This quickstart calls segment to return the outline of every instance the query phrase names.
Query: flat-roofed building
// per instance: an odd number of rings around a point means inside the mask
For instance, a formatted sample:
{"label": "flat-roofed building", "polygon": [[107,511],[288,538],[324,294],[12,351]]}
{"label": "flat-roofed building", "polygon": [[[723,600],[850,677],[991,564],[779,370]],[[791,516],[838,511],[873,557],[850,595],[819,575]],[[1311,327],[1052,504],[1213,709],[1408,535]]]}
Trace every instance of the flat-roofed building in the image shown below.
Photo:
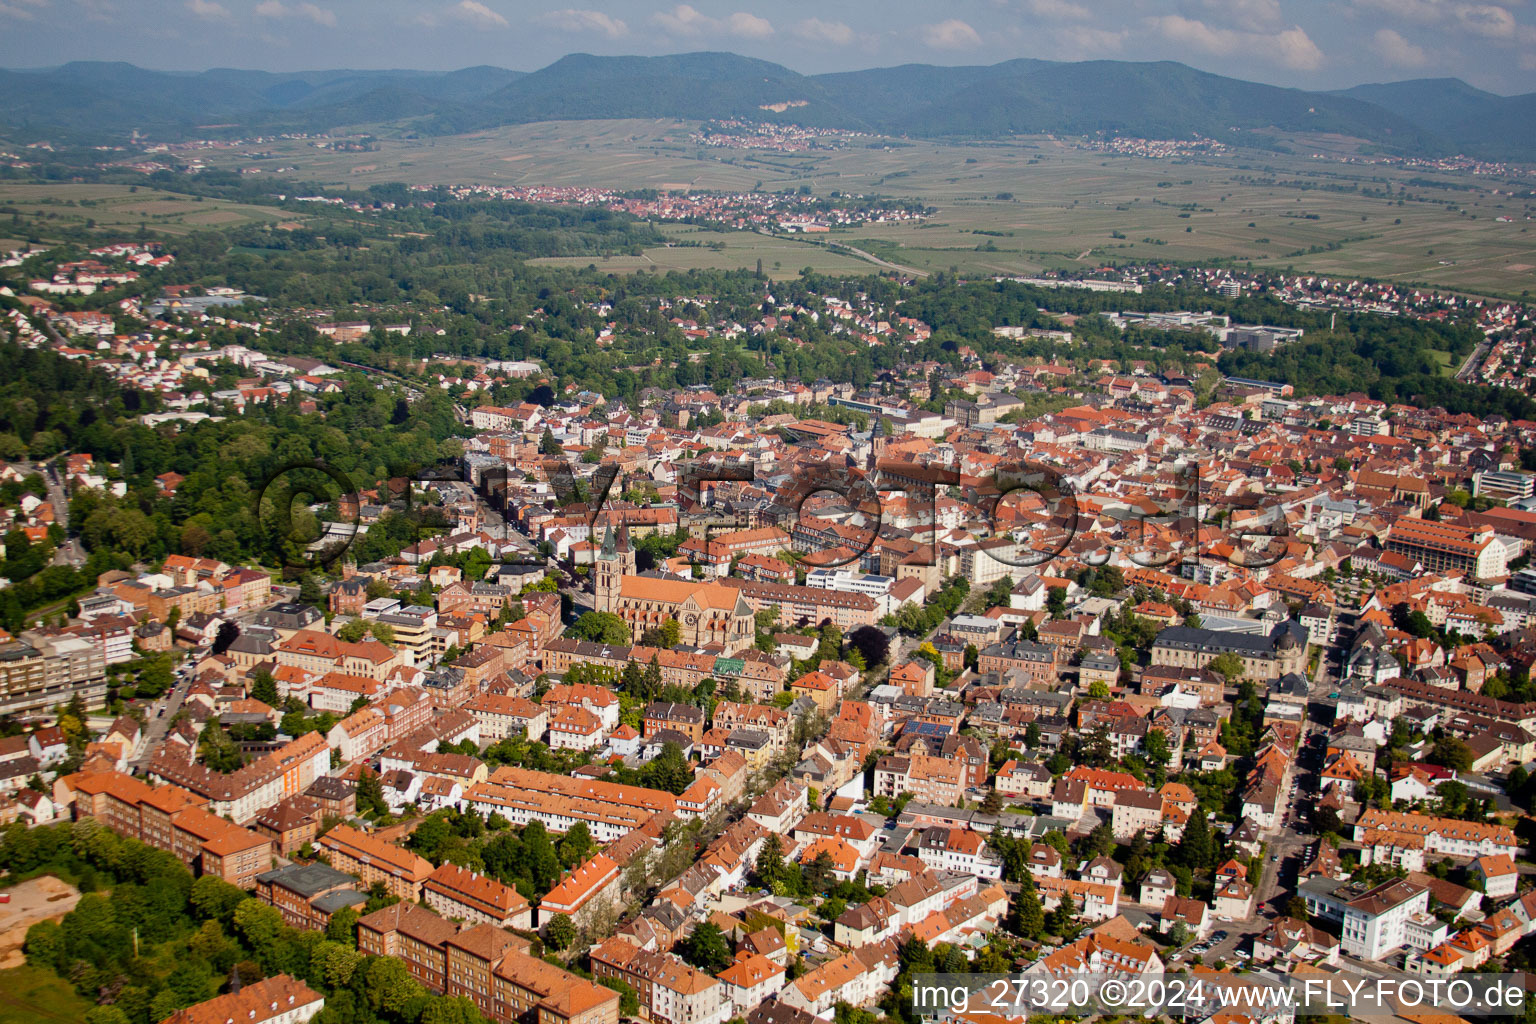
{"label": "flat-roofed building", "polygon": [[[304,864],[290,864],[261,873],[256,878],[256,896],[281,912],[285,922],[293,927],[314,930],[323,929],[336,909],[343,905],[362,906],[368,898],[357,890],[358,883],[355,878],[322,863]],[[329,911],[315,905],[324,898],[349,893],[352,899],[326,901]]]}

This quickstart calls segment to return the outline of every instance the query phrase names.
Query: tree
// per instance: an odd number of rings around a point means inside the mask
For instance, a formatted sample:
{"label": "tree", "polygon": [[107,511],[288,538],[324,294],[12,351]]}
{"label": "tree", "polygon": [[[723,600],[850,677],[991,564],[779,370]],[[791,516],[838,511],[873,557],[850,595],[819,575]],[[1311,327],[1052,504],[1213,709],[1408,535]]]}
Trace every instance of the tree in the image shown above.
{"label": "tree", "polygon": [[545,827],[541,821],[534,820],[524,827],[521,838],[523,846],[524,862],[536,887],[546,892],[558,879],[561,872],[558,855]]}
{"label": "tree", "polygon": [[1230,652],[1224,652],[1211,660],[1207,666],[1209,670],[1223,676],[1229,686],[1243,676],[1244,670],[1241,659],[1236,655]]}
{"label": "tree", "polygon": [[1047,610],[1053,619],[1059,619],[1065,617],[1067,592],[1064,587],[1050,587],[1047,592]]}
{"label": "tree", "polygon": [[835,661],[840,659],[842,655],[843,634],[841,629],[833,623],[829,622],[822,626],[819,635],[819,640],[815,655],[817,661]]}
{"label": "tree", "polygon": [[550,948],[559,951],[570,948],[576,940],[577,936],[576,928],[570,917],[562,912],[554,916],[545,927],[544,938]]}
{"label": "tree", "polygon": [[1009,922],[1011,928],[1018,934],[1028,939],[1037,940],[1045,931],[1045,915],[1041,904],[1032,884],[1021,886],[1011,903]]}
{"label": "tree", "polygon": [[279,706],[280,699],[274,678],[268,670],[262,669],[254,673],[250,695],[253,699],[261,701],[273,707]]}
{"label": "tree", "polygon": [[642,776],[646,785],[657,789],[662,789],[675,795],[680,794],[693,782],[693,771],[681,749],[675,742],[664,743],[661,753],[642,769]]}
{"label": "tree", "polygon": [[431,814],[418,825],[406,841],[407,846],[435,865],[441,864],[446,847],[456,840],[443,812]]}
{"label": "tree", "polygon": [[711,974],[715,974],[730,966],[733,959],[731,949],[719,927],[707,921],[698,925],[681,945],[681,954],[688,963]]}
{"label": "tree", "polygon": [[418,1024],[484,1024],[485,1019],[476,1006],[469,998],[461,996],[450,997],[442,996],[435,996],[428,1001],[423,1009]]}
{"label": "tree", "polygon": [[618,615],[608,612],[584,612],[570,629],[576,638],[593,642],[614,645],[626,645],[631,643],[632,637],[630,629]]}
{"label": "tree", "polygon": [[1103,680],[1095,680],[1090,685],[1088,693],[1090,698],[1096,700],[1102,700],[1107,699],[1110,695],[1110,691],[1108,686]]}
{"label": "tree", "polygon": [[809,864],[805,865],[804,876],[807,888],[813,893],[820,893],[826,890],[832,881],[835,864],[830,853],[824,849],[819,851]]}
{"label": "tree", "polygon": [[926,942],[914,933],[898,946],[898,957],[902,971],[908,974],[931,973],[935,968],[935,959]]}
{"label": "tree", "polygon": [[347,643],[358,643],[368,634],[368,623],[361,619],[353,619],[340,627],[335,634],[338,640]]}
{"label": "tree", "polygon": [[1055,910],[1051,912],[1046,924],[1046,931],[1063,939],[1069,939],[1075,935],[1078,927],[1072,897],[1064,895]]}
{"label": "tree", "polygon": [[378,817],[390,813],[385,799],[381,780],[377,773],[364,769],[359,775],[357,786],[357,805],[360,811],[370,811]]}
{"label": "tree", "polygon": [[1214,842],[1203,807],[1196,806],[1186,825],[1181,843],[1176,847],[1181,863],[1195,870],[1203,870],[1209,867],[1214,857]]}
{"label": "tree", "polygon": [[778,834],[770,834],[760,851],[756,862],[754,874],[759,885],[770,888],[774,882],[782,880],[786,873],[786,865],[783,859],[783,848]]}
{"label": "tree", "polygon": [[850,632],[845,638],[848,645],[861,654],[867,667],[874,667],[885,661],[888,656],[889,640],[884,631],[873,625],[864,625]]}
{"label": "tree", "polygon": [[615,991],[619,992],[621,998],[619,1008],[621,1018],[633,1018],[639,1016],[639,1000],[635,989],[622,979],[610,977],[603,977],[598,979],[598,983]]}
{"label": "tree", "polygon": [[231,921],[236,910],[249,896],[245,891],[216,875],[204,875],[193,882],[189,894],[189,901],[199,917],[227,923]]}
{"label": "tree", "polygon": [[560,456],[564,454],[564,449],[547,426],[541,437],[539,448],[541,454],[547,456]]}
{"label": "tree", "polygon": [[1516,765],[1509,773],[1506,785],[1506,790],[1512,799],[1522,805],[1528,804],[1529,798],[1530,775],[1522,765]]}
{"label": "tree", "polygon": [[1474,759],[1472,752],[1462,740],[1452,736],[1444,736],[1434,744],[1427,758],[1432,763],[1460,772],[1470,771]]}
{"label": "tree", "polygon": [[584,861],[593,848],[593,844],[588,827],[584,821],[577,821],[559,842],[560,859],[565,866],[570,867]]}
{"label": "tree", "polygon": [[381,956],[368,958],[365,969],[366,983],[364,989],[368,1003],[371,1008],[397,1018],[404,1016],[408,1006],[425,995],[425,990],[410,974],[403,960],[396,957]]}
{"label": "tree", "polygon": [[1088,860],[1107,855],[1114,849],[1115,843],[1113,830],[1109,821],[1103,821],[1092,830],[1083,842],[1082,853],[1083,859]]}
{"label": "tree", "polygon": [[643,692],[643,671],[638,662],[629,659],[626,663],[621,676],[621,684],[624,692],[632,696],[638,701],[647,702],[655,696]]}
{"label": "tree", "polygon": [[327,939],[316,944],[311,954],[311,963],[327,984],[333,987],[342,987],[348,984],[359,967],[363,965],[365,957],[349,945]]}
{"label": "tree", "polygon": [[327,940],[350,947],[355,946],[356,936],[356,924],[359,916],[355,907],[347,906],[333,913],[327,924],[325,931]]}
{"label": "tree", "polygon": [[1161,729],[1154,728],[1148,731],[1145,741],[1145,749],[1150,763],[1155,766],[1166,766],[1172,754],[1167,736]]}

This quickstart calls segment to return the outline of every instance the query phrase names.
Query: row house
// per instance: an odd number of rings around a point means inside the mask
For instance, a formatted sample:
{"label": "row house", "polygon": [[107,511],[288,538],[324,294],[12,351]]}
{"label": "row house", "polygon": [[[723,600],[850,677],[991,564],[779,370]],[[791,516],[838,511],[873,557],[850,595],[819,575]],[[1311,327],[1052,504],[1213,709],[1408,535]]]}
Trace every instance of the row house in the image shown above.
{"label": "row house", "polygon": [[72,806],[75,818],[93,817],[117,833],[173,854],[195,873],[217,876],[243,889],[253,888],[258,875],[272,866],[272,844],[267,837],[234,824],[210,811],[197,795],[175,786],[152,787],[133,777],[115,772],[79,772],[55,781],[52,801],[60,808]]}
{"label": "row house", "polygon": [[522,737],[532,741],[542,741],[548,729],[550,716],[548,708],[525,698],[508,694],[483,693],[474,696],[462,706],[479,722],[482,741],[492,743],[512,737]]}
{"label": "row house", "polygon": [[319,847],[327,853],[333,867],[357,875],[366,886],[381,882],[386,890],[404,900],[421,899],[423,885],[433,872],[432,865],[418,855],[346,825],[337,825],[320,838]]}
{"label": "row house", "polygon": [[620,865],[606,855],[599,853],[582,862],[558,882],[539,902],[538,913],[540,927],[546,926],[555,916],[564,915],[580,928],[587,929],[607,915],[616,920],[620,906],[621,874]]}
{"label": "row house", "polygon": [[723,1024],[731,1014],[732,1006],[725,987],[719,980],[692,967],[675,955],[645,950],[619,936],[605,941],[590,951],[591,970],[597,979],[613,978],[626,982],[638,995],[642,1012],[649,1020],[663,1024]]}
{"label": "row house", "polygon": [[423,897],[430,908],[445,917],[473,923],[487,923],[498,927],[529,929],[532,925],[532,911],[528,902],[515,888],[452,863],[443,863],[422,884]]}
{"label": "row house", "polygon": [[370,757],[384,747],[388,736],[388,727],[384,714],[374,706],[362,709],[333,726],[326,738],[329,746],[336,750],[343,761],[350,762]]}
{"label": "row house", "polygon": [[325,739],[317,733],[308,733],[230,773],[218,773],[168,748],[162,748],[151,761],[148,772],[151,781],[181,786],[202,798],[213,812],[242,824],[253,821],[263,810],[287,797],[300,794],[330,769],[330,750]]}

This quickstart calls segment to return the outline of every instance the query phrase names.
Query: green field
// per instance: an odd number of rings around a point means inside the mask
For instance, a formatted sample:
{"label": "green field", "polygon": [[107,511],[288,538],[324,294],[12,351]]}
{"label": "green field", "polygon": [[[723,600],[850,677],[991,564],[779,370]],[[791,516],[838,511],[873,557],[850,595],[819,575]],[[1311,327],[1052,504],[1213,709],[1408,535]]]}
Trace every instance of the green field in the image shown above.
{"label": "green field", "polygon": [[[589,185],[620,189],[778,190],[808,186],[819,195],[839,191],[920,199],[938,209],[927,222],[873,225],[831,235],[901,265],[930,270],[956,268],[966,274],[1011,274],[1051,268],[1088,269],[1107,262],[1224,260],[1324,274],[1356,275],[1515,296],[1536,286],[1536,240],[1531,181],[1340,161],[1361,156],[1349,139],[1284,139],[1297,153],[1239,150],[1220,156],[1155,159],[1091,152],[1050,137],[953,144],[858,138],[845,149],[789,153],[698,147],[687,140],[693,125],[676,120],[543,122],[448,138],[393,137],[382,127],[376,152],[337,153],[302,140],[277,141],[270,147],[299,177],[345,188],[384,182]],[[749,238],[729,243],[723,252],[662,250],[640,259],[607,261],[618,270],[643,266],[733,266],[780,263],[780,274],[794,268],[788,250]],[[802,263],[833,271],[870,269],[862,260],[827,253]],[[230,169],[262,165],[232,151],[206,157]]]}
{"label": "green field", "polygon": [[147,187],[83,184],[0,184],[0,227],[15,215],[32,222],[46,238],[49,227],[80,228],[93,221],[96,228],[130,230],[144,226],[156,232],[179,235],[203,228],[221,228],[256,222],[277,222],[291,217],[283,211],[239,203],[179,195]]}
{"label": "green field", "polygon": [[39,1021],[53,1021],[62,1024],[78,1024],[92,1005],[77,995],[71,986],[51,971],[26,966],[0,971],[0,1024],[35,1024]]}
{"label": "green field", "polygon": [[871,270],[870,264],[858,258],[831,252],[819,244],[788,237],[736,231],[726,232],[701,231],[690,226],[662,225],[664,232],[680,242],[696,242],[700,245],[676,245],[649,249],[639,256],[623,255],[605,258],[563,257],[536,259],[531,263],[576,266],[595,266],[600,269],[621,272],[644,270],[659,272],[705,268],[731,268],[754,269],[760,259],[766,275],[776,279],[796,278],[806,266],[823,273],[862,273]]}

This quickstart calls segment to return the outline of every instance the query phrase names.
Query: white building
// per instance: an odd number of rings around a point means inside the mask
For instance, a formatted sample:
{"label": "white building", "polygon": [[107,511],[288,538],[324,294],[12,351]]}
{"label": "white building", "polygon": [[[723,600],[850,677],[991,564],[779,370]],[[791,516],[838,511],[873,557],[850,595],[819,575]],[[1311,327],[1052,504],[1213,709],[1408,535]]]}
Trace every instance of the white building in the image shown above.
{"label": "white building", "polygon": [[1429,891],[1426,887],[1400,879],[1381,884],[1344,904],[1341,944],[1347,954],[1368,961],[1375,961],[1408,944],[1408,927],[1411,918],[1428,911]]}

